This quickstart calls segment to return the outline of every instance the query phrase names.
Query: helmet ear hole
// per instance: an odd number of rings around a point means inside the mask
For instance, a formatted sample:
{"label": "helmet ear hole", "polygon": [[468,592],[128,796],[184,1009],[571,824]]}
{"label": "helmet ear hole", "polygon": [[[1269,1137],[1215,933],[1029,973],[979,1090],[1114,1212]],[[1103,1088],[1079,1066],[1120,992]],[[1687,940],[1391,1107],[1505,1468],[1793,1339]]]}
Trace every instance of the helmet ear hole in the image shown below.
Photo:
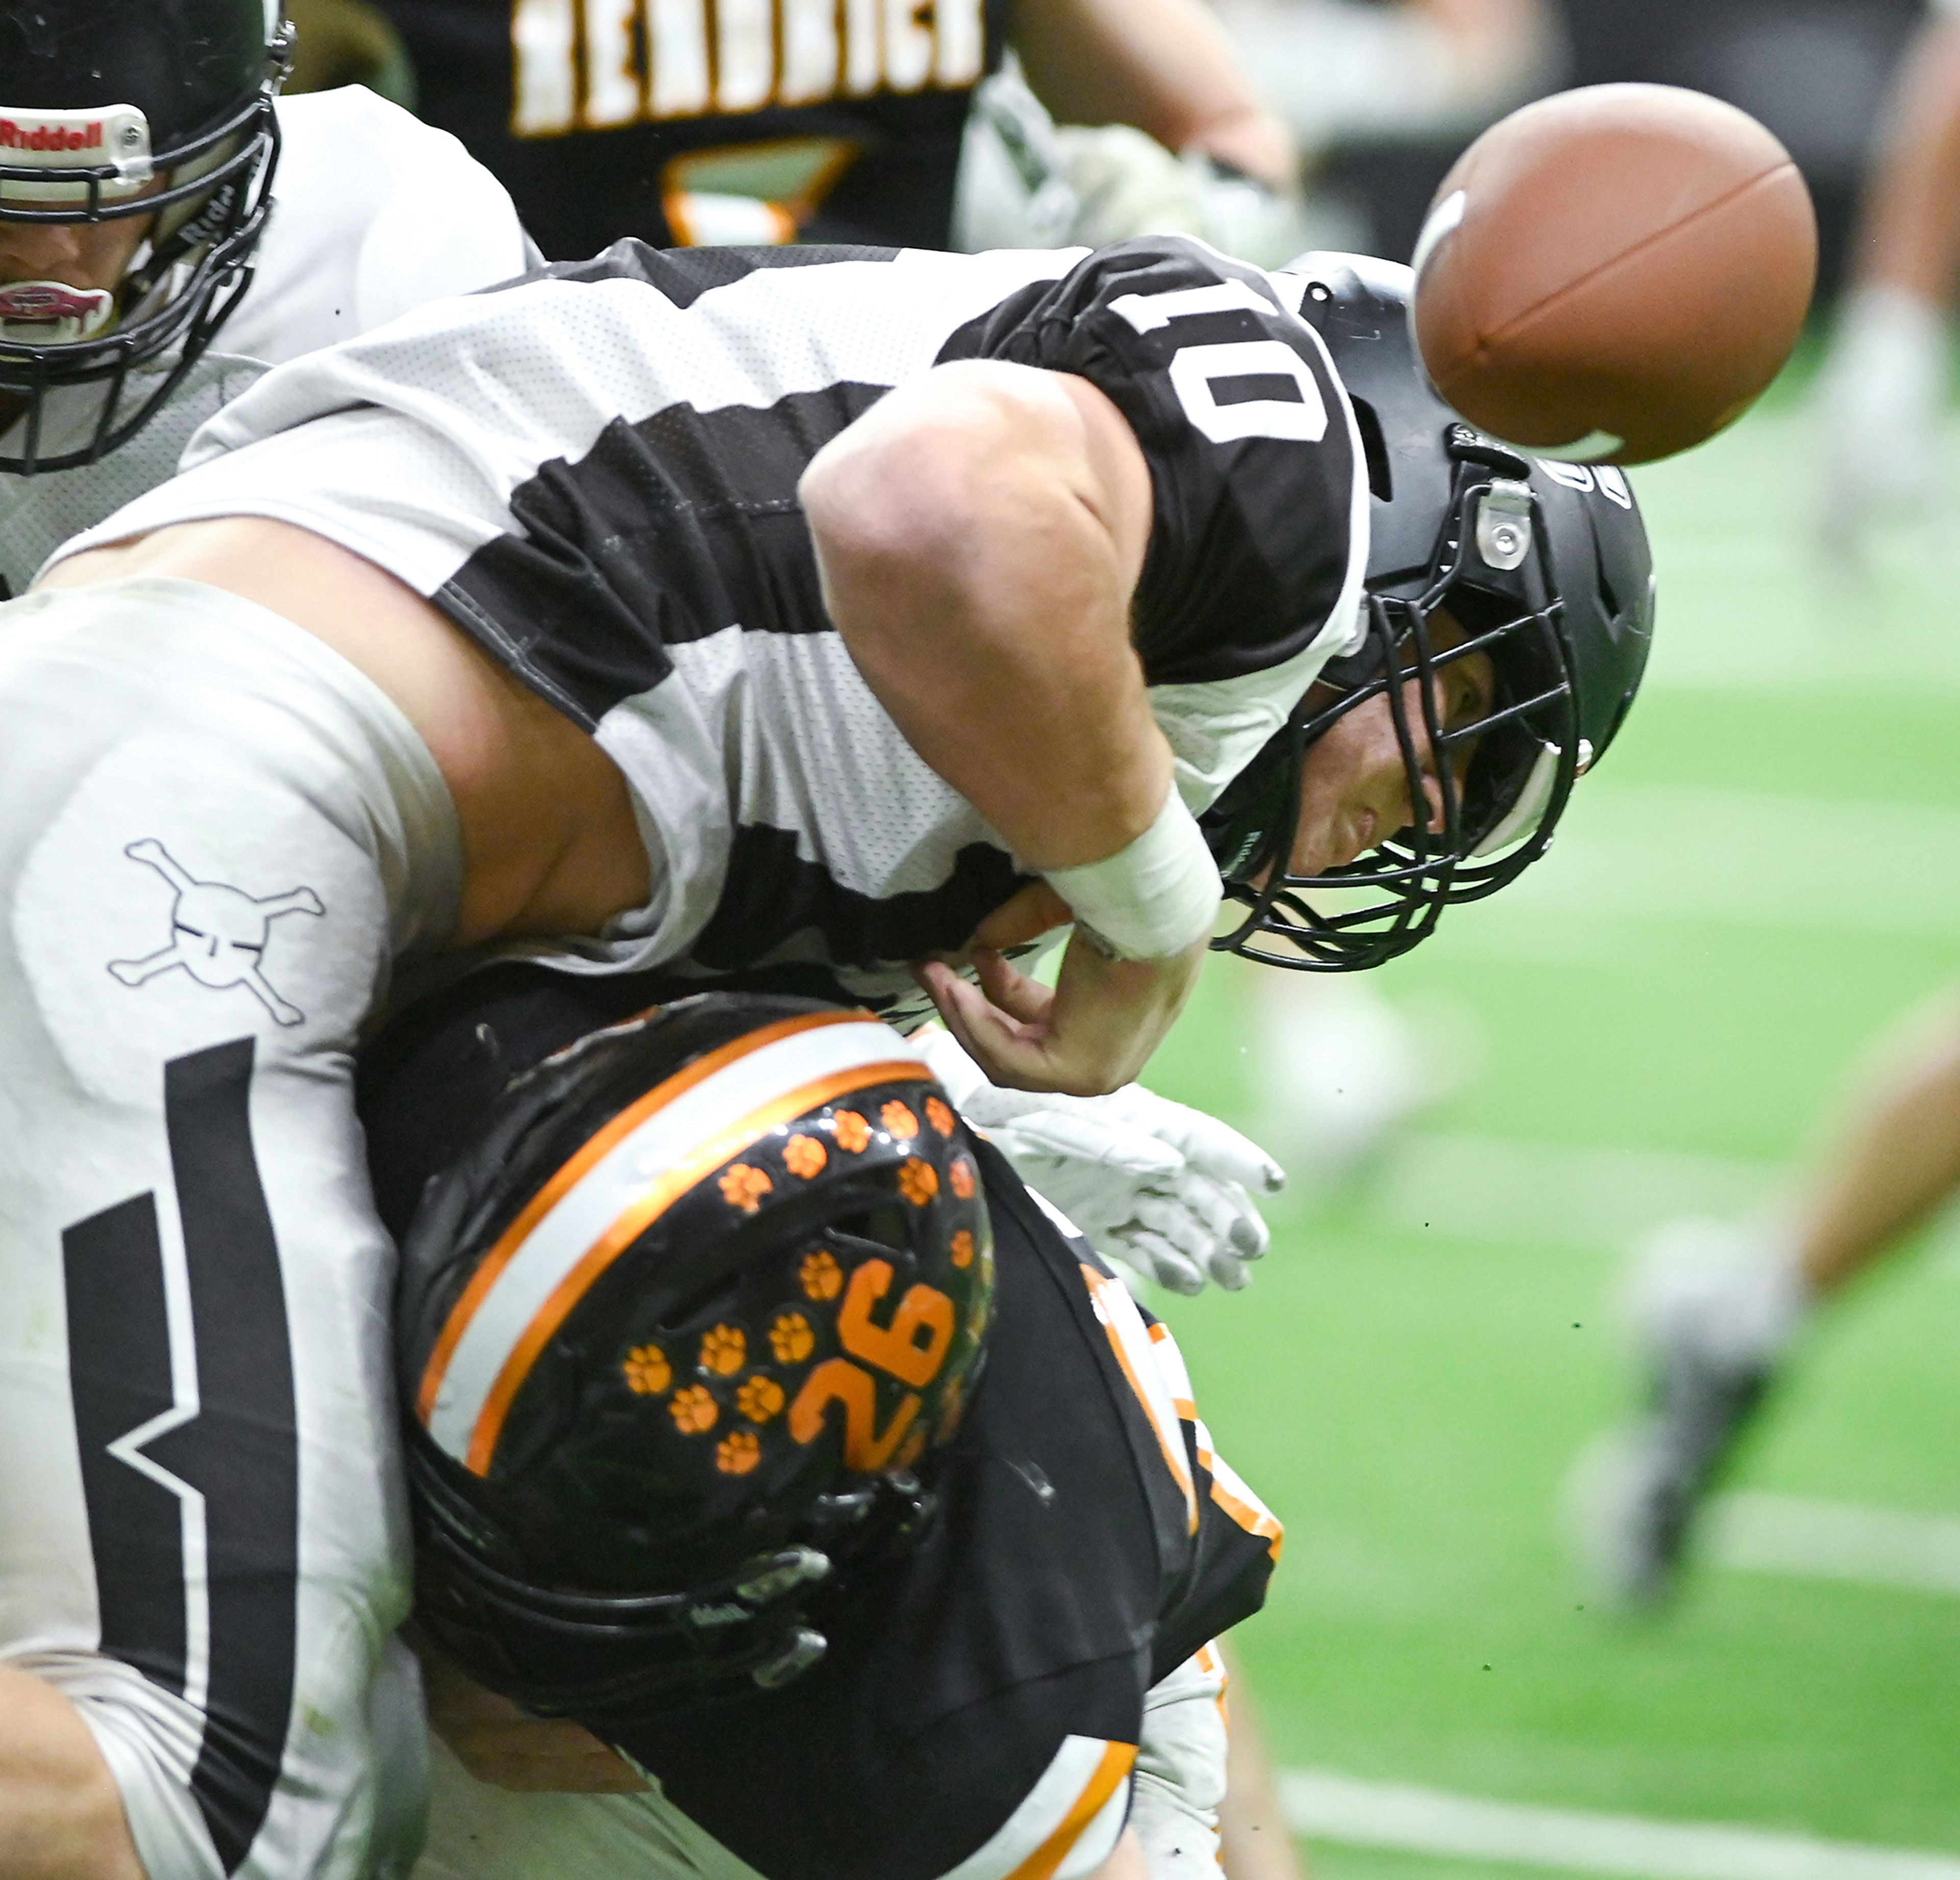
{"label": "helmet ear hole", "polygon": [[1386,504],[1393,501],[1392,470],[1383,429],[1378,414],[1373,403],[1359,396],[1350,398],[1362,444],[1370,493],[1375,501]]}

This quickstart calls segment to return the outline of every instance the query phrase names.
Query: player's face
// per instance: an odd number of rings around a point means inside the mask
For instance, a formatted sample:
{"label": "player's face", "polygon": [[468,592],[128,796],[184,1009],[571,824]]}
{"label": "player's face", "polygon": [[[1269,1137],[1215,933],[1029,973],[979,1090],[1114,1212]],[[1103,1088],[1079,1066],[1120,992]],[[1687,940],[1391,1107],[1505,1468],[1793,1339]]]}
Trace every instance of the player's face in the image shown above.
{"label": "player's face", "polygon": [[50,281],[76,288],[114,290],[123,279],[137,250],[150,231],[152,218],[132,215],[94,223],[35,224],[0,220],[0,287],[27,281]]}
{"label": "player's face", "polygon": [[[1385,692],[1340,717],[1309,748],[1301,775],[1301,811],[1287,870],[1296,876],[1313,876],[1346,865],[1416,821],[1407,770],[1396,734],[1390,699]],[[1494,695],[1494,672],[1488,654],[1476,651],[1441,666],[1432,676],[1437,721],[1447,731],[1475,724],[1490,713]],[[1422,765],[1427,826],[1440,830],[1443,815],[1442,787],[1424,720],[1418,681],[1412,677],[1403,687],[1404,711]],[[1463,642],[1465,631],[1447,613],[1438,612],[1430,621],[1431,647],[1440,654]],[[1459,794],[1476,746],[1471,738],[1452,746],[1449,759]]]}
{"label": "player's face", "polygon": [[[0,290],[24,282],[55,282],[75,289],[113,291],[119,288],[153,224],[152,216],[131,215],[92,223],[35,224],[0,220]],[[0,395],[0,418],[19,403]],[[22,339],[33,339],[33,329],[24,323],[18,330]],[[152,190],[165,186],[161,179],[150,186]]]}

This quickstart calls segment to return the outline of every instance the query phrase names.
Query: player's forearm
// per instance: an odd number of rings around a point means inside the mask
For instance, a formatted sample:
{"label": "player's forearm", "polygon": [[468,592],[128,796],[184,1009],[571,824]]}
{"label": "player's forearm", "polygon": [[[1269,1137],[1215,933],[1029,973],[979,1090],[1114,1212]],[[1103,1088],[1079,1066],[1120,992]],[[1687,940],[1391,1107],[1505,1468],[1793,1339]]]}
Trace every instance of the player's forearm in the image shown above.
{"label": "player's forearm", "polygon": [[1823,1169],[1798,1223],[1798,1252],[1806,1277],[1818,1292],[1828,1293],[1843,1286],[1946,1204],[1960,1187],[1960,999],[1949,994],[1935,1008],[1914,1013]]}
{"label": "player's forearm", "polygon": [[0,1875],[5,1880],[145,1880],[115,1780],[89,1729],[72,1703],[44,1681],[18,1669],[0,1666]]}
{"label": "player's forearm", "polygon": [[[1169,749],[1150,714],[1141,665],[1129,641],[1128,601],[1147,531],[1148,474],[1141,463],[1098,466],[1098,443],[1084,438],[1078,402],[1102,397],[1081,380],[990,363],[931,375],[939,383],[898,391],[813,461],[802,485],[831,616],[870,686],[924,761],[963,795],[1029,866],[1042,872],[1102,860],[1148,829],[1163,806],[1172,773]],[[1135,450],[1125,430],[1118,448]]]}
{"label": "player's forearm", "polygon": [[1216,17],[1196,0],[1021,0],[1010,15],[1010,36],[1032,89],[1060,122],[1134,124],[1173,151],[1196,148],[1276,188],[1290,188],[1297,177],[1298,156],[1291,134],[1258,94]]}
{"label": "player's forearm", "polygon": [[1853,262],[1857,285],[1898,288],[1942,308],[1952,307],[1960,265],[1960,19],[1942,21],[1925,27],[1902,67],[1904,75],[1893,103],[1891,122],[1869,186],[1860,250]]}

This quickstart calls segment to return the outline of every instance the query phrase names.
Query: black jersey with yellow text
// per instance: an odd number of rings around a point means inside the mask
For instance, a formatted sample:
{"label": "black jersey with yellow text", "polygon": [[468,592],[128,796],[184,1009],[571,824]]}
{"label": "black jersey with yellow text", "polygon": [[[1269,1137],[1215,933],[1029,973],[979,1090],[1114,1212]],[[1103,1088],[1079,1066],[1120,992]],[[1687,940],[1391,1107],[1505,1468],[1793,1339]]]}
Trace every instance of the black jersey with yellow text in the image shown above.
{"label": "black jersey with yellow text", "polygon": [[1006,0],[936,0],[928,7],[867,0],[382,0],[415,64],[421,114],[455,135],[506,185],[531,234],[552,259],[584,257],[624,237],[663,245],[796,240],[940,247],[947,243],[962,132],[972,87],[1001,58]]}
{"label": "black jersey with yellow text", "polygon": [[[1278,1523],[1211,1449],[1173,1340],[984,1140],[978,1147],[995,1240],[996,1296],[984,1368],[961,1429],[936,1466],[940,1514],[917,1549],[854,1576],[839,1595],[810,1610],[830,1645],[819,1665],[786,1688],[658,1713],[614,1738],[689,1819],[769,1880],[1005,1880],[1045,1846],[1057,1859],[1099,1819],[1114,1841],[1150,1691],[1260,1605],[1281,1542]],[[399,1236],[426,1179],[457,1151],[510,1071],[676,988],[642,975],[580,983],[526,966],[501,966],[466,981],[398,1021],[367,1055],[361,1102],[380,1211]]]}
{"label": "black jersey with yellow text", "polygon": [[575,954],[593,971],[670,965],[706,975],[780,969],[779,987],[886,1007],[915,991],[905,962],[959,946],[1028,877],[1004,842],[915,754],[869,689],[826,612],[797,482],[816,453],[892,388],[951,360],[998,359],[1079,374],[1106,393],[1135,430],[1153,482],[1155,521],[1132,611],[1135,646],[1189,806],[1201,810],[1274,732],[1325,660],[1349,642],[1366,555],[1367,493],[1352,409],[1298,303],[1301,279],[1241,266],[1184,237],[1083,250],[978,254],[809,248],[654,251],[631,243],[496,292],[428,306],[377,333],[275,370],[198,434],[183,473],[67,550],[198,517],[256,514],[313,530],[396,574],[601,743],[634,789],[657,889],[649,905]]}

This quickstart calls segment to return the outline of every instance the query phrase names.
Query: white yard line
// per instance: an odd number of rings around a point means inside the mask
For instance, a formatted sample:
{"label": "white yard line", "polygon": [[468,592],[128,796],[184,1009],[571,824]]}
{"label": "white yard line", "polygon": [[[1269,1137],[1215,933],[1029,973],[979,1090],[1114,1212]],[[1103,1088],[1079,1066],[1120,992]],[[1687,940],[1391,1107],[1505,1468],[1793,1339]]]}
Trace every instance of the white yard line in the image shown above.
{"label": "white yard line", "polygon": [[1621,1251],[1645,1231],[1682,1215],[1745,1215],[1772,1192],[1779,1172],[1772,1165],[1724,1158],[1615,1147],[1562,1144],[1454,1133],[1427,1132],[1411,1135],[1395,1147],[1373,1191],[1373,1212],[1397,1226],[1501,1244],[1556,1245]]}
{"label": "white yard line", "polygon": [[1498,1802],[1402,1784],[1362,1780],[1324,1770],[1287,1770],[1279,1774],[1280,1796],[1290,1824],[1298,1834],[1336,1843],[1638,1880],[1960,1880],[1960,1857],[1938,1853],[1883,1847],[1735,1826],[1688,1824]]}
{"label": "white yard line", "polygon": [[[1871,800],[1618,782],[1608,773],[1576,794],[1552,853],[1488,908],[1453,917],[1452,932],[1466,935],[1475,927],[1483,950],[1500,953],[1507,934],[1557,918],[1591,924],[1655,921],[1890,937],[1949,937],[1960,925],[1960,876],[1927,864],[1927,857],[1960,853],[1960,808],[1907,801]],[[1642,944],[1637,927],[1621,937],[1631,950]]]}
{"label": "white yard line", "polygon": [[1758,1491],[1741,1490],[1720,1496],[1710,1509],[1703,1554],[1709,1563],[1731,1569],[1791,1577],[1836,1579],[1879,1586],[1960,1596],[1960,1519]]}
{"label": "white yard line", "polygon": [[[1410,1133],[1392,1147],[1370,1191],[1371,1212],[1384,1223],[1502,1245],[1567,1245],[1626,1253],[1643,1233],[1668,1221],[1691,1215],[1746,1219],[1774,1196],[1788,1172],[1775,1164],[1747,1159],[1617,1146],[1572,1144],[1431,1130]],[[1960,1278],[1960,1210],[1933,1228],[1930,1255],[1935,1271]]]}

